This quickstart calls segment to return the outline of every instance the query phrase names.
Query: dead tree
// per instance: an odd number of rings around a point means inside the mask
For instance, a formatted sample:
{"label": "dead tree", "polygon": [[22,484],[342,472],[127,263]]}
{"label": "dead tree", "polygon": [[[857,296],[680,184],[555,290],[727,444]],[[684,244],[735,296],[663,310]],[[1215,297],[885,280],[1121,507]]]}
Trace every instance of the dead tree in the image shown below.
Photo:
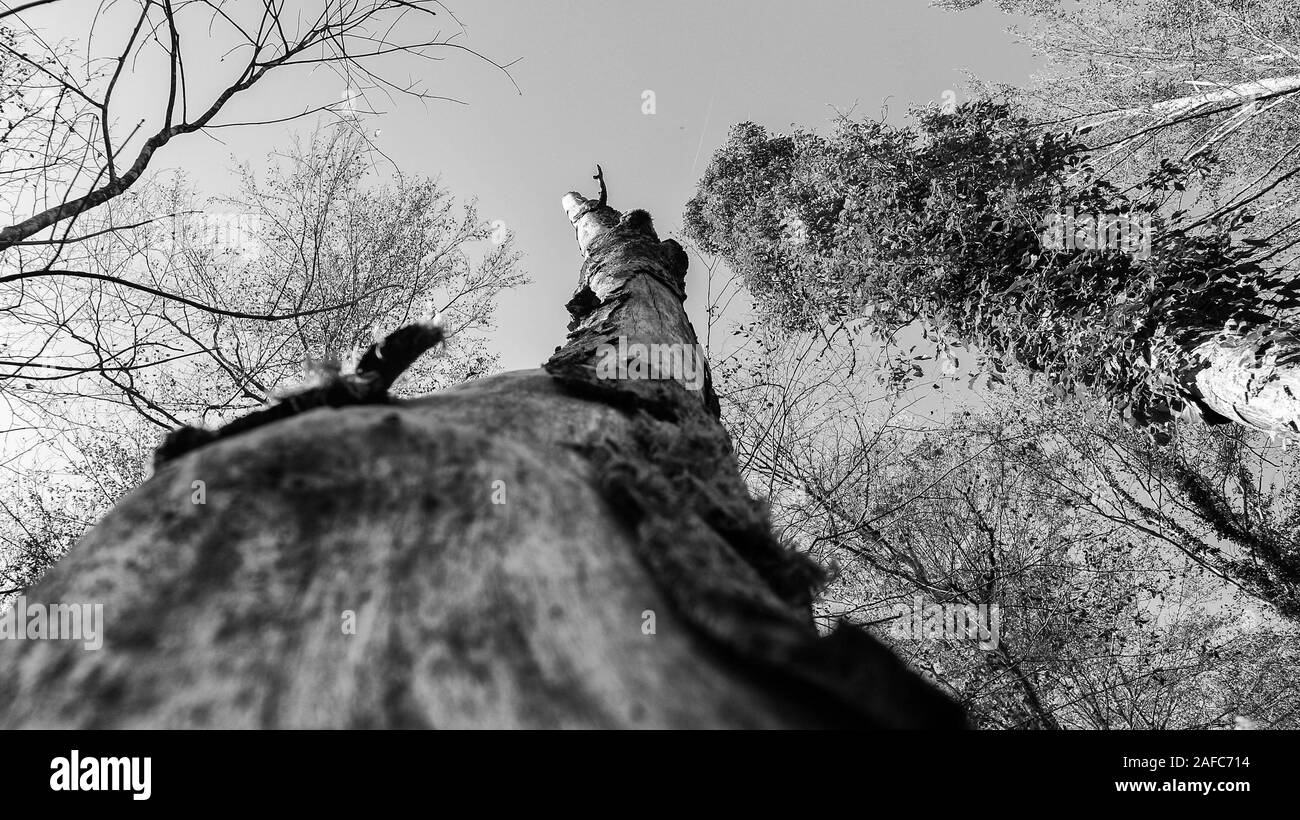
{"label": "dead tree", "polygon": [[810,615],[818,569],[773,537],[764,511],[739,478],[709,379],[689,384],[658,371],[657,378],[606,378],[601,360],[622,341],[700,350],[682,306],[687,257],[675,240],[659,241],[645,211],[620,212],[571,192],[563,201],[585,258],[567,340],[542,368],[484,378],[414,400],[398,401],[385,392],[396,370],[437,340],[437,327],[408,327],[369,352],[356,373],[217,431],[178,430],[162,448],[153,477],[116,507],[25,597],[26,604],[103,603],[103,647],[94,651],[73,640],[0,640],[0,727],[961,727],[962,712],[865,632],[846,625],[820,637]]}

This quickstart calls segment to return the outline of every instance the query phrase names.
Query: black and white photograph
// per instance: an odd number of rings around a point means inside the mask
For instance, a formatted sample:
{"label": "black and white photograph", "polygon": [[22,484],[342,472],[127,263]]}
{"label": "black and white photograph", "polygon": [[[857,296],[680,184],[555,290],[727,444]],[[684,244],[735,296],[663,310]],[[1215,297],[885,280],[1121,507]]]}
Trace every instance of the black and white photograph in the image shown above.
{"label": "black and white photograph", "polygon": [[[782,730],[873,732],[830,758],[917,778],[914,747],[955,772],[981,746],[1020,767],[1028,790],[1158,810],[1189,796],[1220,809],[1282,786],[1288,734],[1300,728],[1300,2],[1274,0],[0,0],[0,727],[3,779],[47,805],[142,807],[181,796],[181,784],[267,784],[288,757],[325,779],[340,756],[373,766],[391,748],[455,759],[508,748],[558,767],[569,749],[611,764],[752,754],[796,763],[824,740]],[[242,780],[201,768],[238,758]],[[340,777],[339,795],[374,788]]]}

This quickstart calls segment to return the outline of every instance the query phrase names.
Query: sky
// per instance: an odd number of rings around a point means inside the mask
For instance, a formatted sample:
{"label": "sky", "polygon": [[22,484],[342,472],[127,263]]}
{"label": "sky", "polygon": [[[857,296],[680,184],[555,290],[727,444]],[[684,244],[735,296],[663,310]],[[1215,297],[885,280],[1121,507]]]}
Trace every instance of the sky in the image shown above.
{"label": "sky", "polygon": [[[990,82],[1025,83],[1038,63],[1005,29],[1016,21],[989,5],[958,13],[930,8],[924,0],[815,0],[796,4],[771,0],[657,0],[653,4],[622,0],[476,0],[447,2],[462,26],[444,14],[444,36],[464,29],[455,42],[510,67],[508,74],[466,52],[451,52],[443,62],[392,61],[383,66],[387,77],[418,80],[431,93],[452,97],[466,104],[371,94],[365,125],[380,132],[374,143],[405,175],[438,176],[457,197],[477,197],[484,218],[502,221],[514,234],[532,283],[502,297],[493,345],[506,369],[537,367],[565,337],[565,308],[582,262],[559,200],[569,189],[595,196],[595,164],[604,168],[613,208],[649,210],[662,237],[678,235],[683,208],[702,172],[731,125],[748,119],[777,131],[825,127],[837,110],[902,122],[910,105],[942,100],[949,90],[961,101],[966,70]],[[151,170],[184,169],[205,194],[218,195],[234,190],[233,166],[243,161],[258,166],[269,151],[286,147],[292,133],[310,131],[315,116],[285,123],[233,128],[179,138],[156,155]],[[227,122],[282,118],[340,98],[345,84],[331,72],[300,67],[269,76],[217,120]],[[68,0],[24,13],[24,20],[52,38],[84,38],[98,3]],[[141,63],[121,92],[120,123],[160,117],[164,73]],[[217,57],[225,44],[218,33],[209,43],[188,33],[194,91],[216,86],[230,71]],[[688,311],[703,336],[704,281],[697,262],[687,281]],[[106,18],[97,23],[94,51],[121,35],[121,20]],[[653,92],[653,113],[647,113],[647,92]]]}

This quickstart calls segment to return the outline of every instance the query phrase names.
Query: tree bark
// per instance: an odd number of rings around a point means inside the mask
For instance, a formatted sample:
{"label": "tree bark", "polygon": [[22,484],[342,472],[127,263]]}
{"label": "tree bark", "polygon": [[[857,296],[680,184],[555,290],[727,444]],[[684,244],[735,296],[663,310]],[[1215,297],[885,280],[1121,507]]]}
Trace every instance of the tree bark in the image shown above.
{"label": "tree bark", "polygon": [[[0,640],[0,727],[134,728],[139,727],[959,727],[961,711],[867,634],[849,626],[819,637],[809,607],[816,570],[773,538],[763,508],[749,497],[736,469],[707,376],[699,390],[680,379],[601,379],[596,367],[612,339],[691,345],[697,340],[682,308],[687,258],[675,241],[659,241],[645,212],[620,213],[571,193],[564,202],[587,260],[573,301],[569,340],[542,369],[501,374],[413,400],[308,409],[193,440],[120,504],[26,595],[26,604],[104,604],[104,646],[96,651],[70,640]],[[196,482],[202,481],[207,503],[194,503]]]}
{"label": "tree bark", "polygon": [[1192,347],[1193,360],[1199,364],[1191,373],[1196,393],[1205,406],[1224,418],[1273,435],[1292,438],[1300,437],[1300,336],[1288,328],[1265,324],[1245,333],[1215,332]]}
{"label": "tree bark", "polygon": [[1101,125],[1119,119],[1141,116],[1148,116],[1162,122],[1173,122],[1202,112],[1222,110],[1226,106],[1247,105],[1300,92],[1300,74],[1245,81],[1231,86],[1223,86],[1200,94],[1166,100],[1151,104],[1118,111],[1100,113],[1085,121],[1090,125]]}
{"label": "tree bark", "polygon": [[1213,424],[1236,423],[1267,434],[1272,438],[1300,439],[1300,338],[1290,326],[1264,317],[1258,317],[1221,328],[1169,328],[1152,346],[1152,363],[1177,379],[1181,395],[1190,400],[1176,413],[1185,421],[1201,420]]}

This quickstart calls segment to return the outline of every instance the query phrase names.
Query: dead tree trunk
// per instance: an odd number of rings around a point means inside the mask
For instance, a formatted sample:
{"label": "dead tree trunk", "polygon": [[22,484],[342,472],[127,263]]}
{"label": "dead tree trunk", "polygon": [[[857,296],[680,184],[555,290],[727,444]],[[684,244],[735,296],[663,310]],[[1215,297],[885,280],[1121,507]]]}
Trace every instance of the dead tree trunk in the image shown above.
{"label": "dead tree trunk", "polygon": [[[567,342],[543,368],[480,379],[414,401],[309,401],[224,432],[200,434],[119,505],[25,596],[27,604],[103,603],[105,643],[96,651],[70,640],[0,640],[0,727],[958,727],[962,713],[867,634],[848,626],[819,638],[808,608],[815,570],[772,538],[763,509],[751,500],[739,478],[708,378],[608,378],[609,352],[645,343],[693,346],[697,340],[682,308],[687,258],[675,241],[659,241],[645,212],[624,215],[572,193],[564,201],[586,257]],[[392,361],[383,348],[371,359]]]}

